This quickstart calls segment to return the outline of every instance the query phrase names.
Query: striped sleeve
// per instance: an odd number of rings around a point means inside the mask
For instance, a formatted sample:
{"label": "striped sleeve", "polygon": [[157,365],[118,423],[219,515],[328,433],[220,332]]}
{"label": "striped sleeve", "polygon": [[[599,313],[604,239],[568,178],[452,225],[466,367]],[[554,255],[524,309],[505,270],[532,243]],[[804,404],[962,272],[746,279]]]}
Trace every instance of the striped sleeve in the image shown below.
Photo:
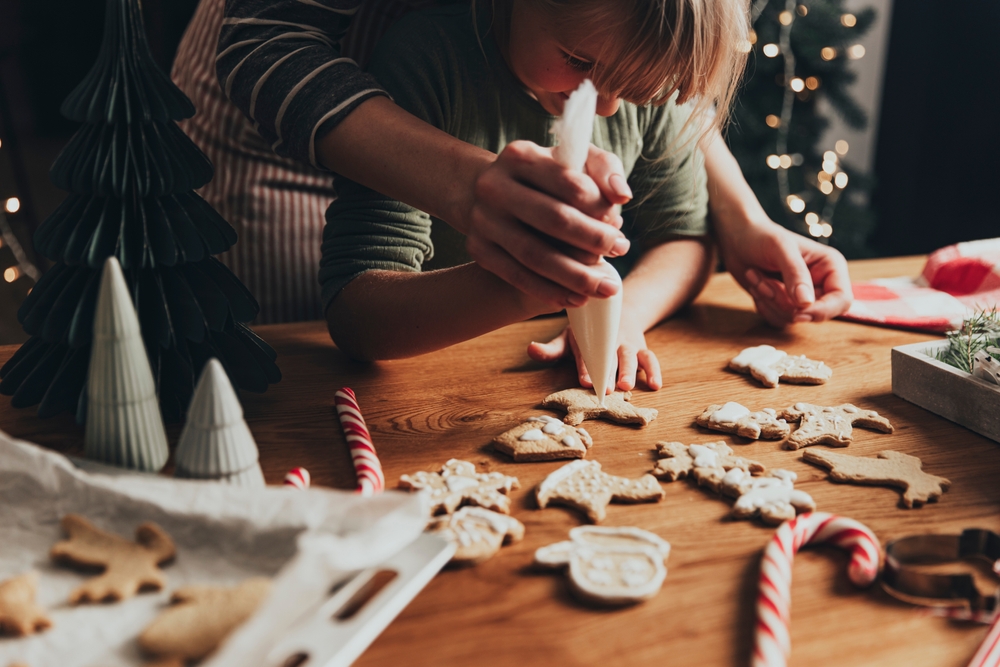
{"label": "striped sleeve", "polygon": [[216,60],[217,75],[224,94],[250,119],[257,131],[279,155],[287,156],[321,169],[314,143],[362,102],[374,96],[387,94],[374,78],[360,70],[354,61],[341,55],[340,42],[363,0],[227,0]]}

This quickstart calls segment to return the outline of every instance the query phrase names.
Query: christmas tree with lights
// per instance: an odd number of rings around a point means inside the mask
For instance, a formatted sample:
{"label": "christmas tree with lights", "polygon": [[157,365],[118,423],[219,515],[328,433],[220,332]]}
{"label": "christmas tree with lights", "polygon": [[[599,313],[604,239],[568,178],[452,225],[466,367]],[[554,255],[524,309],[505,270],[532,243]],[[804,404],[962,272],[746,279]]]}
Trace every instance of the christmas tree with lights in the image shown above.
{"label": "christmas tree with lights", "polygon": [[844,10],[843,0],[756,0],[751,8],[753,28],[747,49],[752,51],[746,78],[734,108],[727,140],[748,181],[771,218],[786,227],[835,246],[849,256],[866,255],[866,240],[874,222],[866,206],[846,194],[867,192],[871,185],[867,175],[851,169],[843,159],[849,148],[842,139],[829,146],[819,145],[829,121],[821,115],[816,103],[823,97],[848,126],[861,129],[868,123],[864,112],[850,96],[847,88],[856,78],[848,63],[864,56],[864,47],[856,42],[871,27],[876,14],[871,8],[854,14]]}
{"label": "christmas tree with lights", "polygon": [[35,234],[36,250],[56,264],[41,277],[17,313],[24,330],[32,336],[0,370],[0,392],[12,396],[13,407],[37,406],[40,417],[71,409],[81,421],[86,412],[86,384],[101,270],[109,255],[118,258],[135,306],[164,418],[175,422],[185,414],[203,365],[212,357],[219,359],[235,387],[259,392],[281,379],[273,350],[246,326],[260,310],[256,300],[234,274],[211,255],[227,251],[236,241],[236,231],[193,191],[212,179],[213,165],[174,123],[195,113],[193,105],[154,63],[146,39],[139,0],[107,0],[103,43],[95,67],[63,103],[62,115],[84,124],[52,165],[52,183],[71,193]]}

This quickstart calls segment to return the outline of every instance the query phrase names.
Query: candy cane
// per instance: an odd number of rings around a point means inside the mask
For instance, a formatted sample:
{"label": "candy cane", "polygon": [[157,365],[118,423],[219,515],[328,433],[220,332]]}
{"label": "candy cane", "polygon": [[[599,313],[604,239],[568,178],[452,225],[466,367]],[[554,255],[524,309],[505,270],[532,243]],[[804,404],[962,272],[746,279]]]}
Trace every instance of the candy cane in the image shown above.
{"label": "candy cane", "polygon": [[864,587],[873,583],[878,574],[881,550],[879,541],[868,528],[856,521],[826,513],[807,513],[782,524],[766,548],[762,562],[759,586],[753,667],[785,667],[790,651],[789,625],[790,591],[793,557],[799,549],[809,543],[829,543],[850,551],[851,559],[848,569],[849,578],[857,586]]}
{"label": "candy cane", "polygon": [[996,615],[988,633],[977,652],[969,664],[969,667],[996,667],[1000,666],[1000,615]]}
{"label": "candy cane", "polygon": [[287,472],[284,478],[284,485],[293,487],[302,490],[309,488],[311,481],[310,474],[307,469],[300,467],[296,467]]}
{"label": "candy cane", "polygon": [[357,493],[367,496],[382,492],[385,484],[382,468],[353,390],[345,387],[335,393],[335,406],[350,450],[358,481]]}

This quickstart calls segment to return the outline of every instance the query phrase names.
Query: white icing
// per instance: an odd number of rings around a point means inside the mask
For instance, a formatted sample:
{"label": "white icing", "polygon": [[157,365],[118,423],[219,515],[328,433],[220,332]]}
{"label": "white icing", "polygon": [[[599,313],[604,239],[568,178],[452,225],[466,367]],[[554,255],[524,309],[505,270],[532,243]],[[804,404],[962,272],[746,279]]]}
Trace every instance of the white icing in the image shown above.
{"label": "white icing", "polygon": [[545,424],[542,429],[543,432],[550,435],[557,435],[562,432],[565,426],[562,421],[547,415],[543,415],[541,416],[531,417],[526,420],[530,422],[541,422]]}
{"label": "white icing", "polygon": [[808,411],[810,407],[809,405],[801,402],[794,404],[794,409],[798,411]]}
{"label": "white icing", "polygon": [[586,438],[590,438],[589,433],[587,430],[582,427],[577,427],[576,429],[579,434],[583,437]]}
{"label": "white icing", "polygon": [[591,476],[600,470],[600,464],[592,461],[576,460],[556,470],[547,477],[540,485],[537,493],[540,495],[545,495],[552,492],[562,482],[568,479],[579,472],[586,470],[591,471]]}
{"label": "white icing", "polygon": [[593,267],[604,273],[606,277],[619,285],[617,293],[613,297],[603,298],[591,297],[585,306],[577,308],[568,308],[567,312],[571,328],[592,381],[600,405],[604,406],[607,389],[614,385],[613,376],[617,367],[617,346],[621,313],[623,292],[621,278],[615,269],[607,261],[602,260]]}
{"label": "white icing", "polygon": [[477,479],[461,476],[448,476],[444,478],[444,480],[447,487],[450,492],[455,492],[478,486],[480,483]]}
{"label": "white icing", "polygon": [[525,432],[518,437],[518,440],[523,441],[537,441],[547,439],[540,429],[532,429]]}
{"label": "white icing", "polygon": [[781,377],[775,367],[787,357],[786,353],[769,345],[762,345],[756,347],[746,348],[732,360],[733,364],[740,368],[749,368],[753,374],[762,376],[766,384],[776,385]]}
{"label": "white icing", "polygon": [[719,456],[715,451],[703,445],[689,445],[689,454],[694,460],[694,467],[720,467]]}
{"label": "white icing", "polygon": [[749,409],[738,403],[732,402],[727,402],[710,416],[709,420],[713,423],[726,423],[735,422],[742,418],[751,414]]}
{"label": "white icing", "polygon": [[458,510],[455,515],[456,519],[468,518],[477,521],[487,523],[493,531],[501,534],[505,534],[509,531],[514,519],[485,508],[477,507],[465,507]]}
{"label": "white icing", "polygon": [[586,577],[592,582],[599,585],[608,585],[614,582],[612,574],[606,571],[593,569],[588,569]]}
{"label": "white icing", "polygon": [[849,413],[853,414],[858,412],[859,410],[855,406],[851,405],[846,405],[848,406],[843,407],[843,411]]}
{"label": "white icing", "polygon": [[567,435],[561,438],[561,443],[568,447],[576,447],[576,441],[571,435]]}
{"label": "white icing", "polygon": [[776,417],[777,413],[775,409],[771,408],[764,408],[762,411],[766,413],[772,417]]}

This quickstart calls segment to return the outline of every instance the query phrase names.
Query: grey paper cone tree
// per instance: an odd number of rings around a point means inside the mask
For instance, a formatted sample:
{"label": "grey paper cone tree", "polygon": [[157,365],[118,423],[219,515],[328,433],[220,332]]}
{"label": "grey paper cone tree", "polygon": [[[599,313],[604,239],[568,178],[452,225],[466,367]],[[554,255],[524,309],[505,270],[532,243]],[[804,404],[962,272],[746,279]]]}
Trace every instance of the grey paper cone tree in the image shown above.
{"label": "grey paper cone tree", "polygon": [[244,324],[255,318],[260,306],[230,270],[211,256],[228,250],[236,241],[235,230],[193,191],[212,179],[212,164],[173,122],[194,115],[194,106],[154,64],[147,44],[138,0],[107,0],[104,38],[98,60],[84,81],[69,95],[62,108],[64,116],[84,124],[56,160],[50,174],[53,183],[71,194],[41,226],[35,236],[36,250],[56,264],[40,279],[17,314],[30,338],[0,370],[0,393],[14,396],[10,404],[19,408],[37,405],[40,417],[71,409],[82,420],[95,307],[102,267],[108,256],[117,257],[137,313],[164,418],[178,422],[189,404],[199,372],[209,358],[218,357],[236,388],[260,392],[281,379],[273,350]]}
{"label": "grey paper cone tree", "polygon": [[216,480],[244,486],[264,487],[265,481],[258,461],[259,455],[255,441],[243,417],[242,408],[222,366],[217,359],[211,359],[205,366],[193,397],[175,454],[175,476],[179,477]]}
{"label": "grey paper cone tree", "polygon": [[118,261],[112,256],[104,264],[97,300],[87,386],[85,452],[87,458],[126,468],[154,472],[159,471],[167,461],[169,450],[157,399],[155,385],[144,346],[137,316]]}

